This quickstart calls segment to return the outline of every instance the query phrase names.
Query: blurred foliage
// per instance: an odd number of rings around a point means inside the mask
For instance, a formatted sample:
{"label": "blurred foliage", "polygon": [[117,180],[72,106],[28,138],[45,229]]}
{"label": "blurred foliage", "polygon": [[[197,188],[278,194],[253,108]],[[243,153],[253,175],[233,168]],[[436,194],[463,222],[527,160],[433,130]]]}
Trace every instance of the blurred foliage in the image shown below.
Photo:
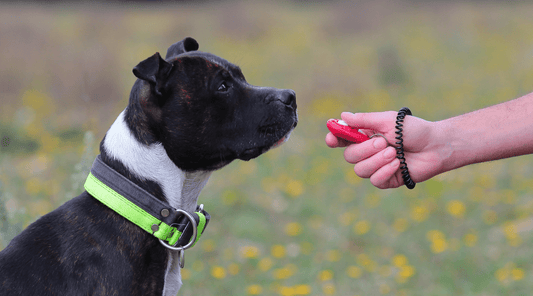
{"label": "blurred foliage", "polygon": [[158,51],[164,53],[169,45],[190,35],[198,40],[201,50],[209,51],[241,66],[250,84],[295,89],[301,121],[288,143],[251,162],[235,162],[214,175],[199,198],[213,218],[198,246],[187,252],[181,295],[528,295],[533,288],[533,244],[532,161],[530,156],[461,168],[420,184],[412,191],[401,189],[380,191],[354,175],[351,165],[344,162],[341,151],[325,147],[326,121],[344,111],[384,111],[409,106],[417,116],[430,120],[439,120],[517,97],[533,90],[533,5],[525,3],[378,1],[365,2],[295,3],[250,1],[194,4],[76,5],[0,4],[0,143],[0,249],[23,227],[81,192],[82,183],[98,150],[98,141],[126,104],[134,77],[130,71],[138,62]]}
{"label": "blurred foliage", "polygon": [[14,223],[9,220],[7,210],[5,206],[6,202],[6,198],[4,195],[2,183],[0,183],[0,244],[5,245],[15,236],[22,231],[22,225],[19,223]]}

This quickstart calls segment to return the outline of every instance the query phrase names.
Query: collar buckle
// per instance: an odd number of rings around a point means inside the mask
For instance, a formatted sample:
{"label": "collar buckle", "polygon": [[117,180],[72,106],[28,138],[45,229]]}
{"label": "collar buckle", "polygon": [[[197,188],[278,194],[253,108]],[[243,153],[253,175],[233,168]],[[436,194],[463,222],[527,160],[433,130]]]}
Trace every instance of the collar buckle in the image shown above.
{"label": "collar buckle", "polygon": [[[179,232],[180,239],[173,245],[161,239],[158,240],[164,247],[170,250],[179,252],[178,262],[180,267],[184,268],[185,263],[184,254],[184,250],[191,248],[197,242],[210,219],[210,215],[203,209],[203,203],[197,207],[197,211],[193,214],[198,217],[198,222],[193,215],[185,211],[180,209],[176,209],[177,213],[182,213],[189,221],[186,223],[181,232],[178,227],[184,225],[180,223],[173,223],[169,226],[174,228],[176,232]],[[180,242],[187,237],[186,233],[192,231],[188,242],[184,245],[179,246]],[[189,224],[192,228],[192,230],[188,230]]]}
{"label": "collar buckle", "polygon": [[[194,218],[191,214],[185,211],[180,209],[176,209],[176,211],[181,213],[185,215],[189,220],[189,225],[193,226],[192,227],[192,232],[193,232],[190,240],[186,245],[182,246],[176,246],[178,243],[171,245],[161,239],[159,239],[160,243],[165,247],[171,250],[176,251],[180,251],[185,250],[191,247],[196,242],[197,238],[197,230],[198,226],[195,219]],[[177,223],[173,223],[169,226],[177,228],[178,224]]]}

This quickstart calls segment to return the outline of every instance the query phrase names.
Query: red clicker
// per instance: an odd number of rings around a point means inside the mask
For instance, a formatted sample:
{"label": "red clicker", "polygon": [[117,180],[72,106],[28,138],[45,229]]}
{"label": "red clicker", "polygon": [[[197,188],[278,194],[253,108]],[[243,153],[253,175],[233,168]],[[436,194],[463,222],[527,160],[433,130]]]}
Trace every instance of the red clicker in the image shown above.
{"label": "red clicker", "polygon": [[360,132],[358,128],[348,126],[348,124],[342,120],[336,119],[329,119],[327,122],[327,126],[331,133],[337,137],[344,139],[350,142],[357,143],[361,143],[370,139],[368,136]]}

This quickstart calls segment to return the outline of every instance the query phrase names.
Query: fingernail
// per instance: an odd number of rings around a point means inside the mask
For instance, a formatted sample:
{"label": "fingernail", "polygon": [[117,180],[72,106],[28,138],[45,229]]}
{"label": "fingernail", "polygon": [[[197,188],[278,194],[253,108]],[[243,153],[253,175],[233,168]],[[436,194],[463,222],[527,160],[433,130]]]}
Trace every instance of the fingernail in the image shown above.
{"label": "fingernail", "polygon": [[374,148],[379,149],[384,149],[387,145],[386,141],[382,138],[381,137],[377,137],[374,141],[373,144]]}
{"label": "fingernail", "polygon": [[390,166],[394,166],[393,167],[397,165],[399,161],[400,160],[395,159],[394,160],[390,162]]}
{"label": "fingernail", "polygon": [[345,111],[341,113],[341,118],[344,116],[351,116],[355,115],[351,112]]}

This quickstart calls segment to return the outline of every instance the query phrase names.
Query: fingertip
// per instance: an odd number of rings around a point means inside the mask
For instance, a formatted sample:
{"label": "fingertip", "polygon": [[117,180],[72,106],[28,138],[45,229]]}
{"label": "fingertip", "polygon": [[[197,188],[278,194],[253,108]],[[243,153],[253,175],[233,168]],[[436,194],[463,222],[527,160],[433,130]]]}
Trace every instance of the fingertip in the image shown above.
{"label": "fingertip", "polygon": [[331,148],[335,148],[339,146],[339,142],[337,137],[335,137],[332,133],[328,133],[325,138],[325,141],[328,147],[329,146]]}
{"label": "fingertip", "polygon": [[398,169],[400,164],[399,160],[396,158],[389,163],[385,165],[375,172],[370,178],[371,183],[376,187],[380,189],[395,188],[401,185],[397,184],[393,179]]}
{"label": "fingertip", "polygon": [[356,114],[349,112],[342,112],[341,115],[341,119],[347,123],[350,124],[354,119],[354,115]]}
{"label": "fingertip", "polygon": [[389,165],[392,168],[390,169],[395,171],[398,167],[399,168],[400,163],[399,159],[395,158],[394,161],[393,159]]}
{"label": "fingertip", "polygon": [[373,141],[373,147],[377,149],[377,150],[381,150],[385,149],[388,145],[387,141],[384,138],[380,137],[376,137]]}
{"label": "fingertip", "polygon": [[[366,128],[366,122],[367,114],[365,113],[360,113],[342,112],[341,115],[342,120],[344,120],[348,125],[352,127],[356,127],[361,129]],[[370,125],[369,128],[373,128]]]}
{"label": "fingertip", "polygon": [[355,114],[351,112],[342,112],[341,114],[341,118],[344,116],[352,116]]}

